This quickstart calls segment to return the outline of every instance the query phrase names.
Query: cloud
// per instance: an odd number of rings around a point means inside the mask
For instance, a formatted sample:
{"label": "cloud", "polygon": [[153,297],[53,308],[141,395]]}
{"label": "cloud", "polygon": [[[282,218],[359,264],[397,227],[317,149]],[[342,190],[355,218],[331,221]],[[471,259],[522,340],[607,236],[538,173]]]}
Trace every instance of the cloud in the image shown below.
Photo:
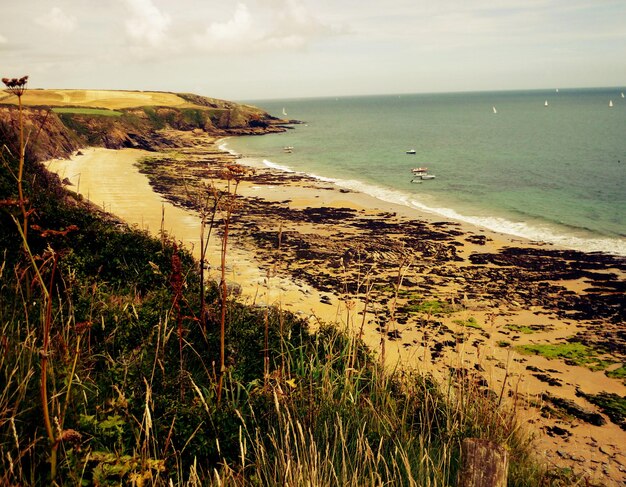
{"label": "cloud", "polygon": [[76,19],[72,16],[66,14],[59,7],[53,7],[49,12],[35,19],[35,23],[47,29],[57,33],[66,34],[70,33],[76,29]]}
{"label": "cloud", "polygon": [[293,50],[306,48],[310,43],[326,34],[336,32],[333,28],[324,24],[311,14],[302,3],[296,0],[264,0],[258,2],[257,8],[250,7],[247,3],[238,3],[230,19],[210,23],[203,32],[194,36],[193,42],[196,47],[202,50],[216,52],[237,52],[279,50]]}
{"label": "cloud", "polygon": [[123,1],[130,13],[130,17],[125,21],[126,33],[132,45],[138,48],[155,48],[164,45],[168,39],[168,31],[171,24],[171,17],[157,8],[151,0],[123,0]]}

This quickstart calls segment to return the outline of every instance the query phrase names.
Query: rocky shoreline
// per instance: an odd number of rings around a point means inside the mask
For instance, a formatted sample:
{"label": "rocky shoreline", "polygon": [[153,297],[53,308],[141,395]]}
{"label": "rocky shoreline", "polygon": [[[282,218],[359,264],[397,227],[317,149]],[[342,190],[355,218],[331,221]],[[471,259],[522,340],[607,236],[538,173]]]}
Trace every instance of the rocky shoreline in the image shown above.
{"label": "rocky shoreline", "polygon": [[[178,208],[200,211],[210,191],[223,191],[235,176],[239,195],[233,208],[229,243],[255,256],[263,274],[280,276],[299,285],[315,304],[312,310],[298,310],[314,321],[334,313],[338,321],[353,328],[389,364],[415,368],[444,379],[453,373],[470,377],[478,385],[507,400],[539,431],[538,448],[548,462],[584,474],[603,485],[621,485],[626,479],[626,427],[620,407],[626,398],[626,385],[620,371],[626,369],[626,345],[624,297],[626,286],[626,259],[602,254],[588,254],[510,238],[452,222],[440,222],[431,215],[419,215],[358,193],[350,192],[301,174],[278,172],[219,150],[215,139],[204,134],[168,130],[160,134],[173,149],[153,153],[141,161],[141,172],[147,175],[154,190]],[[241,167],[234,173],[227,166]]]}

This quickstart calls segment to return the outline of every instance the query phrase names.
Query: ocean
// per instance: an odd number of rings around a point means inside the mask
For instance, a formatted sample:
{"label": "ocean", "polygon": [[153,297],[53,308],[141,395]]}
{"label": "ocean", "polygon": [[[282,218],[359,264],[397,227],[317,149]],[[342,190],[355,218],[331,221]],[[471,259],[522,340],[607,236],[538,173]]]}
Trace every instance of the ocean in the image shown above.
{"label": "ocean", "polygon": [[[467,222],[499,232],[585,251],[597,251],[626,256],[626,101],[619,88],[399,95],[260,101],[248,101],[279,117],[303,121],[287,133],[227,139],[224,147],[280,170],[301,172],[332,181],[340,187],[366,192],[380,199],[431,212],[445,219]],[[435,179],[412,184],[411,168],[426,166]],[[291,153],[284,152],[285,145],[294,147]],[[413,148],[416,154],[406,154]]]}

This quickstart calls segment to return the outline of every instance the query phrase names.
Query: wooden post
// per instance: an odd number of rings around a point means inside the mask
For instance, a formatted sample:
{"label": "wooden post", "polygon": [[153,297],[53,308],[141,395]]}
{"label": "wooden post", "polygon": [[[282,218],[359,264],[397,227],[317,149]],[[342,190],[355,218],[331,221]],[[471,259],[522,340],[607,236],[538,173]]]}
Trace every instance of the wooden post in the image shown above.
{"label": "wooden post", "polygon": [[462,441],[461,467],[459,471],[457,483],[458,487],[507,487],[508,465],[508,453],[506,449],[489,440],[474,438],[467,438]]}

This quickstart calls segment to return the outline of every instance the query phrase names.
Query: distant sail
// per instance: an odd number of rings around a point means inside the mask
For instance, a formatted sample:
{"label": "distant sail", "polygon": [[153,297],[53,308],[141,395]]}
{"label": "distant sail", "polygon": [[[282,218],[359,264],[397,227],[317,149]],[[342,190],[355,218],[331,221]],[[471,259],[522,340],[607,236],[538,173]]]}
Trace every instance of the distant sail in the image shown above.
{"label": "distant sail", "polygon": [[611,100],[609,100],[609,107],[612,108],[613,106],[613,101]]}
{"label": "distant sail", "polygon": [[556,93],[560,92],[559,91],[558,87],[557,89],[556,87]]}
{"label": "distant sail", "polygon": [[621,98],[624,98],[625,96],[623,92],[621,94]]}
{"label": "distant sail", "polygon": [[492,106],[493,113],[496,114],[497,114],[497,110],[495,106]]}
{"label": "distant sail", "polygon": [[548,102],[549,101],[545,100],[544,105],[546,107],[548,107]]}
{"label": "distant sail", "polygon": [[282,112],[283,116],[287,116],[287,113],[284,107],[283,106]]}

